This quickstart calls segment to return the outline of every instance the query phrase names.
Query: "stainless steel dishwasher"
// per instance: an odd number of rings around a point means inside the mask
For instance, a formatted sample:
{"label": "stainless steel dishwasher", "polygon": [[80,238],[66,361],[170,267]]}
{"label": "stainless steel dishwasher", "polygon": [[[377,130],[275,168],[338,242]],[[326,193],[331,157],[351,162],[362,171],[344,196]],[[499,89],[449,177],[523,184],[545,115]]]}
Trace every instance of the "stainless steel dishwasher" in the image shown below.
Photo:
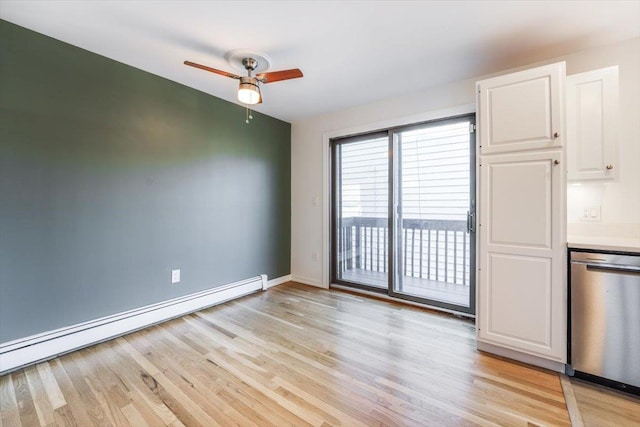
{"label": "stainless steel dishwasher", "polygon": [[640,255],[629,255],[570,251],[571,277],[571,341],[570,354],[571,366],[576,376],[598,381],[637,394],[640,390]]}

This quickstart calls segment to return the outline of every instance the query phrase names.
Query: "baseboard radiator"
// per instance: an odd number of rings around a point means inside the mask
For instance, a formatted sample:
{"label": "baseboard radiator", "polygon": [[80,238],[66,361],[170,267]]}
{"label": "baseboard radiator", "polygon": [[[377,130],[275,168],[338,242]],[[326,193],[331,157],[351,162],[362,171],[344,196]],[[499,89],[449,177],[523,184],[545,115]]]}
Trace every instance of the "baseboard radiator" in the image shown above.
{"label": "baseboard radiator", "polygon": [[54,358],[61,355],[175,318],[261,290],[267,289],[269,285],[266,274],[169,300],[105,317],[0,344],[0,375],[16,370],[29,365]]}

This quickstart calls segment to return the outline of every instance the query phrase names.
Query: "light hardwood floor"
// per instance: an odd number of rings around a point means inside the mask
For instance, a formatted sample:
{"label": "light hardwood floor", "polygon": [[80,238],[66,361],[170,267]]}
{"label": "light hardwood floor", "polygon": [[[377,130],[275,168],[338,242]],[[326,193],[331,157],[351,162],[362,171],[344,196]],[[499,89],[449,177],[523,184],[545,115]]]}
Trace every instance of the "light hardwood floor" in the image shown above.
{"label": "light hardwood floor", "polygon": [[558,375],[483,354],[475,350],[474,327],[471,322],[409,306],[380,301],[343,292],[325,290],[289,283],[196,313],[0,377],[1,426],[103,425],[126,426],[228,426],[232,425],[317,426],[340,425],[355,426],[562,425],[570,423]]}
{"label": "light hardwood floor", "polygon": [[[572,420],[575,427],[623,427],[640,426],[640,398],[593,384],[577,379],[569,379],[570,393],[574,395],[575,408],[580,417],[576,420]],[[570,398],[566,398],[570,413],[573,412],[570,403]]]}

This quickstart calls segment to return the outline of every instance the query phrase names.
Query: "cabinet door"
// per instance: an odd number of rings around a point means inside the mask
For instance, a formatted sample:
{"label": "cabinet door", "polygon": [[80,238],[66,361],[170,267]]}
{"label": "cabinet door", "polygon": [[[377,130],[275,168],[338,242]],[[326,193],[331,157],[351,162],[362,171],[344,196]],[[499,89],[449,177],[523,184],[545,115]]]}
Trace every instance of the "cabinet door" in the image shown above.
{"label": "cabinet door", "polygon": [[568,180],[614,179],[617,171],[615,158],[616,154],[616,144],[618,96],[618,66],[567,76],[567,138]]}
{"label": "cabinet door", "polygon": [[481,144],[479,153],[482,155],[561,147],[564,136],[561,130],[563,124],[565,63],[562,62],[484,80],[477,83],[479,126]]}
{"label": "cabinet door", "polygon": [[565,235],[565,203],[563,155],[562,149],[502,155],[483,156],[480,161],[480,206],[479,227],[480,231],[478,309],[477,323],[479,340],[500,346],[562,362],[566,362],[566,322]]}

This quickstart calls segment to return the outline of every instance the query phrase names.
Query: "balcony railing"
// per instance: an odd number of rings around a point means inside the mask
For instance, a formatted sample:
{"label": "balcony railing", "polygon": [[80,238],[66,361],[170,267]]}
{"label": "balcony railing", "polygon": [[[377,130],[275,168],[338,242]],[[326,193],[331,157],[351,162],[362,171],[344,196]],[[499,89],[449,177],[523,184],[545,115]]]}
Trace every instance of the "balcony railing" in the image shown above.
{"label": "balcony railing", "polygon": [[[403,276],[440,282],[469,286],[469,243],[466,220],[430,220],[403,218],[402,223],[402,236],[398,241],[396,251],[401,254],[400,267]],[[386,273],[388,266],[388,220],[384,218],[362,217],[342,218],[338,243],[338,264],[339,276],[353,276],[354,270],[369,272]]]}

